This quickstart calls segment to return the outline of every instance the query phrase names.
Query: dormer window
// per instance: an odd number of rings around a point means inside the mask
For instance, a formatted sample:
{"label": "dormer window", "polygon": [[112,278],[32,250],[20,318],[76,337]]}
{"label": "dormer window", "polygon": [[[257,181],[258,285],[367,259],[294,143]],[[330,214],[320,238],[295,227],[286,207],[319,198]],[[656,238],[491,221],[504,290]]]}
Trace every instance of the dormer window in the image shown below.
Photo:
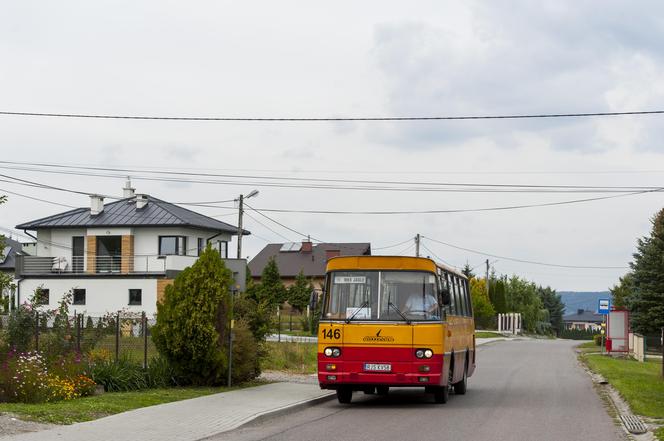
{"label": "dormer window", "polygon": [[186,236],[159,236],[159,255],[165,256],[166,255],[186,255]]}

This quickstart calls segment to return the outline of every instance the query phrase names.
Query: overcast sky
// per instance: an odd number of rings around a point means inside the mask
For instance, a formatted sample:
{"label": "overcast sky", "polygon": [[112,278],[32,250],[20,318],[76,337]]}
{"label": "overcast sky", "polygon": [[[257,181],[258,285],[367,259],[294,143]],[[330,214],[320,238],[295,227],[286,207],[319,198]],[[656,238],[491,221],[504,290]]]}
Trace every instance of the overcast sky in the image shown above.
{"label": "overcast sky", "polygon": [[[664,5],[660,2],[563,1],[459,2],[428,1],[244,2],[118,1],[42,2],[4,2],[0,9],[0,111],[160,115],[264,117],[405,116],[627,111],[664,109]],[[90,165],[180,169],[258,175],[412,181],[584,185],[664,186],[663,116],[541,120],[321,123],[187,122],[61,119],[0,116],[0,159]],[[362,216],[270,213],[271,217],[295,230],[326,241],[370,242],[374,248],[400,243],[417,234],[492,254],[551,263],[592,266],[628,266],[637,238],[649,233],[651,216],[664,205],[664,195],[656,193],[577,204],[506,211],[426,215]],[[226,200],[258,188],[261,195],[249,201],[256,208],[356,210],[414,210],[477,208],[562,201],[594,195],[347,191],[152,182],[133,178],[137,190],[172,202]],[[603,290],[615,283],[624,270],[578,270],[529,265],[491,258],[497,273],[518,275],[559,290]],[[0,170],[4,174],[90,192],[121,195],[122,179],[45,174],[32,171]],[[8,203],[0,208],[0,226],[8,229],[19,223],[59,212],[64,208],[11,195]],[[1,189],[77,206],[88,206],[88,197],[0,182]],[[480,266],[485,257],[426,240],[422,242],[437,256],[454,265]],[[283,238],[247,217],[245,226],[255,234],[244,241],[244,256],[254,256],[267,242],[284,242]],[[196,208],[234,225],[237,221],[233,210]],[[293,242],[303,238],[254,214],[256,218]],[[408,243],[384,252],[404,252]]]}

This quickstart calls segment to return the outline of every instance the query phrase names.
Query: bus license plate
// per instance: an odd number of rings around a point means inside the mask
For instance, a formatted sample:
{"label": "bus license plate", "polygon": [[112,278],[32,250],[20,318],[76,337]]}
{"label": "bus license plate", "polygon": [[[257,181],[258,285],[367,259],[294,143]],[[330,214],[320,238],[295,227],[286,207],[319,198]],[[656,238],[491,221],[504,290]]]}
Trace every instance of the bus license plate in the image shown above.
{"label": "bus license plate", "polygon": [[385,364],[369,363],[365,363],[364,366],[364,370],[366,371],[379,372],[390,372],[391,370],[391,364]]}

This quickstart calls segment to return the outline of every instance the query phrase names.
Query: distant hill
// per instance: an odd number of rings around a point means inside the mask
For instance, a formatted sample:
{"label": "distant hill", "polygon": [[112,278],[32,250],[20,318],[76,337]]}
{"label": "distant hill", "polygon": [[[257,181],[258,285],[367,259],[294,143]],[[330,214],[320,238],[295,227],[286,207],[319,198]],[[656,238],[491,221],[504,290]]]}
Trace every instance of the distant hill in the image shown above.
{"label": "distant hill", "polygon": [[562,302],[565,306],[565,315],[574,313],[579,309],[589,310],[595,312],[596,312],[599,298],[611,298],[611,295],[609,291],[595,292],[584,292],[562,291],[557,292],[561,297]]}

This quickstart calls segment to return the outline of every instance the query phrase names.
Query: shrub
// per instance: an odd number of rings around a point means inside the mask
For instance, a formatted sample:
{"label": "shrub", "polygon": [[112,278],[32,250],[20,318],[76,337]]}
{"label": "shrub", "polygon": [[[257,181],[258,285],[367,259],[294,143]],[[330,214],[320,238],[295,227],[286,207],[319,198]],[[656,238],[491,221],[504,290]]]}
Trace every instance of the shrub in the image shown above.
{"label": "shrub", "polygon": [[35,326],[35,315],[32,309],[29,305],[22,304],[14,311],[9,315],[9,319],[7,333],[9,347],[19,352],[26,352],[30,347],[34,338]]}
{"label": "shrub", "polygon": [[96,363],[91,367],[92,378],[96,384],[103,385],[106,392],[129,391],[144,389],[148,387],[148,383],[145,372],[140,365],[136,364],[125,358],[120,358],[118,362],[110,361],[104,361]]}
{"label": "shrub", "polygon": [[560,337],[565,339],[582,340],[592,340],[597,333],[596,331],[588,330],[568,329],[564,329],[566,330],[561,331]]}
{"label": "shrub", "polygon": [[235,298],[234,305],[234,318],[246,321],[255,339],[260,342],[265,340],[266,334],[267,336],[274,325],[273,315],[272,317],[273,308],[268,301],[264,300],[258,302],[247,294],[241,294]]}
{"label": "shrub", "polygon": [[260,375],[260,356],[262,355],[263,349],[256,341],[248,325],[245,321],[241,320],[236,322],[234,331],[235,337],[233,347],[232,382],[237,383],[252,380]]}
{"label": "shrub", "polygon": [[193,385],[217,385],[224,381],[224,375],[227,370],[227,351],[224,350],[225,336],[227,336],[229,287],[232,274],[225,266],[218,253],[209,245],[192,266],[184,270],[176,277],[174,284],[166,287],[163,302],[157,304],[157,323],[152,329],[153,340],[159,352],[175,370],[179,377],[185,378]]}
{"label": "shrub", "polygon": [[602,335],[600,334],[598,334],[593,336],[594,343],[598,346],[601,346],[602,344]]}
{"label": "shrub", "polygon": [[148,388],[165,388],[179,385],[180,383],[174,370],[165,358],[161,357],[155,357],[150,360],[146,374],[146,380]]}

